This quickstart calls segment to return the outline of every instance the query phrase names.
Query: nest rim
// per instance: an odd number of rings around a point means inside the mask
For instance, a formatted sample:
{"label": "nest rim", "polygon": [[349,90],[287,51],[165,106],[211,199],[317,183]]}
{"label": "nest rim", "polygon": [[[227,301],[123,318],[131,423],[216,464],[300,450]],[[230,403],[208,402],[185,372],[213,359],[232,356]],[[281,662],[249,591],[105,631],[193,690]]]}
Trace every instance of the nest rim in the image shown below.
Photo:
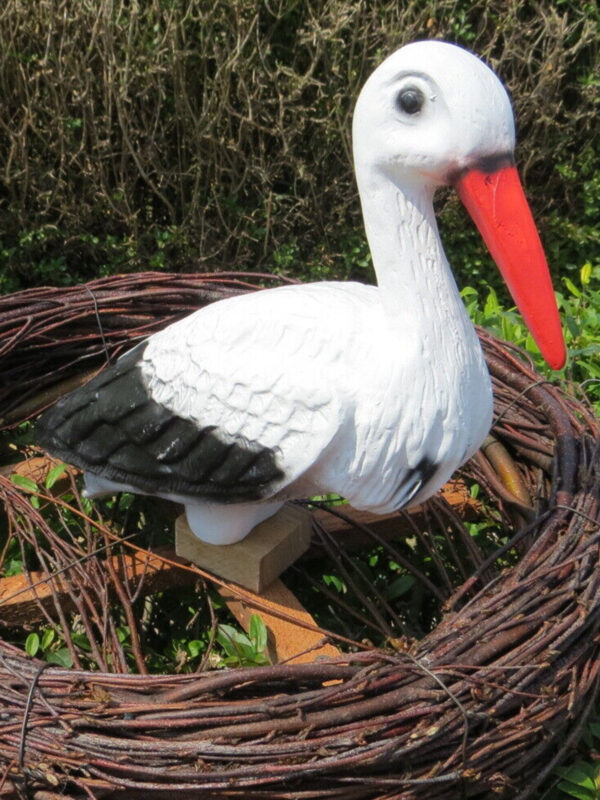
{"label": "nest rim", "polygon": [[[511,402],[531,402],[545,415],[556,446],[548,507],[525,527],[519,538],[531,540],[519,563],[456,609],[480,575],[470,575],[441,622],[413,651],[352,653],[327,663],[240,668],[218,675],[135,675],[69,670],[26,658],[19,649],[0,640],[0,672],[7,687],[0,705],[10,722],[0,740],[0,762],[5,768],[3,779],[25,794],[60,788],[70,796],[170,796],[195,792],[200,796],[287,798],[331,797],[392,799],[482,797],[491,791],[524,800],[561,759],[578,736],[598,690],[600,675],[597,635],[600,624],[600,580],[595,581],[590,567],[600,539],[600,427],[587,408],[538,375],[515,347],[479,331],[495,386],[510,396],[495,423],[497,427]],[[93,329],[102,314],[117,311],[125,320],[109,345],[112,352],[190,309],[183,306],[255,288],[272,276],[253,274],[149,274],[104,279],[67,290],[30,290],[0,299],[0,308],[10,312],[0,332],[0,353],[11,357],[32,344],[46,354],[62,342],[48,340],[46,319],[58,309],[87,304],[88,334],[82,335],[61,376],[98,357],[107,345],[106,331]],[[535,597],[546,591],[561,608],[556,637],[545,635],[556,651],[546,665],[528,664],[541,675],[529,678],[521,662],[529,638],[542,636],[544,604],[535,607]],[[455,633],[482,625],[482,640],[463,662]],[[516,608],[535,608],[533,623],[526,614],[516,623],[495,601],[509,587]],[[173,298],[182,291],[189,293],[162,316],[148,298]],[[476,676],[489,670],[502,673],[501,695]],[[201,718],[213,713],[235,721],[208,729]],[[498,640],[485,637],[491,630],[485,609],[496,609]],[[515,753],[528,741],[527,728],[536,732],[527,753]],[[570,600],[562,597],[558,574],[569,585]],[[141,321],[132,310],[137,302],[147,318]],[[200,718],[194,729],[186,702]],[[172,742],[165,740],[164,730],[177,733]],[[511,665],[511,645],[520,658]],[[78,758],[94,765],[78,769]],[[127,743],[128,762],[119,739]],[[244,703],[249,719],[241,722]]]}

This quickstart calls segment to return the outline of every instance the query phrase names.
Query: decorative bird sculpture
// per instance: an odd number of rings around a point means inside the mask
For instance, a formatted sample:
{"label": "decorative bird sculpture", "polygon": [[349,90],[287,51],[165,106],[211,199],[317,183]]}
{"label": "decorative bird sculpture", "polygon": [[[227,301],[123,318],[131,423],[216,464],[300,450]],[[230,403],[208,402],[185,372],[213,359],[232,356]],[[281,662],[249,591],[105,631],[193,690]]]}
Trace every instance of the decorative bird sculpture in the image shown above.
{"label": "decorative bird sculpture", "polygon": [[508,95],[495,74],[476,57],[455,45],[427,40],[405,46],[386,59],[368,79],[358,98],[353,123],[354,160],[366,231],[379,285],[327,282],[279,287],[219,301],[194,313],[142,342],[81,388],[55,404],[38,423],[38,442],[54,455],[84,470],[88,495],[126,491],[155,495],[184,503],[189,525],[198,538],[216,544],[236,543],[289,499],[336,491],[357,508],[383,514],[429,498],[476,451],[492,425],[492,387],[479,342],[461,300],[441,244],[433,209],[433,194],[440,185],[454,185],[483,236],[548,364],[557,370],[565,363],[565,348],[549,272],[539,238],[513,162],[514,122]]}

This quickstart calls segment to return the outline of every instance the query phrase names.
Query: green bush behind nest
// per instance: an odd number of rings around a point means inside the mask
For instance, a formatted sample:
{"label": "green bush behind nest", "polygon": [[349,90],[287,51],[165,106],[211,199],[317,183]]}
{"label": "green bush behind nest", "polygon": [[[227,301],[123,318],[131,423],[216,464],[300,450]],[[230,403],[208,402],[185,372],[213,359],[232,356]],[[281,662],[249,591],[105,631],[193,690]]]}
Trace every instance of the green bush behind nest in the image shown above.
{"label": "green bush behind nest", "polygon": [[[597,47],[600,13],[595,3],[440,0],[414,4],[387,0],[317,2],[240,0],[154,0],[148,4],[117,0],[41,0],[36,3],[6,0],[0,18],[0,232],[0,292],[36,285],[76,283],[102,274],[147,269],[268,269],[305,278],[344,277],[370,279],[370,266],[351,167],[350,124],[353,105],[361,84],[384,55],[409,40],[438,37],[454,41],[479,53],[501,76],[513,94],[520,138],[518,157],[550,257],[563,274],[596,257],[600,235],[594,228],[600,206],[600,146],[593,134],[598,105]],[[488,258],[454,198],[440,197],[444,240],[462,283],[488,278]]]}

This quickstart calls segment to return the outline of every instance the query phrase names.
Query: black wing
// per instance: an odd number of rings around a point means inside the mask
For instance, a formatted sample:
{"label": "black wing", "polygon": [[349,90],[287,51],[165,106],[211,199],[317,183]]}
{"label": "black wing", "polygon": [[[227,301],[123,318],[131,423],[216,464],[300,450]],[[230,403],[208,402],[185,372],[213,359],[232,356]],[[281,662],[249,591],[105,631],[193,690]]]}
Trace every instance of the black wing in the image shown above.
{"label": "black wing", "polygon": [[270,496],[269,487],[283,476],[272,450],[243,439],[223,436],[214,426],[198,427],[195,423],[178,416],[154,400],[144,385],[140,364],[146,345],[144,341],[81,388],[60,400],[42,416],[36,428],[37,442],[51,454],[86,471],[151,494],[174,494],[221,502],[246,502]]}

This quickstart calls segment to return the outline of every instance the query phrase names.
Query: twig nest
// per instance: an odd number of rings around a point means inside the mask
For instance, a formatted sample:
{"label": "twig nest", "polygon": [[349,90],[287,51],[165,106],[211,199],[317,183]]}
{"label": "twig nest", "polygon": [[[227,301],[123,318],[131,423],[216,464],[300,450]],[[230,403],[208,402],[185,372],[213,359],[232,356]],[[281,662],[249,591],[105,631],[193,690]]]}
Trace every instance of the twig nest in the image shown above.
{"label": "twig nest", "polygon": [[[335,538],[322,514],[315,523],[315,549],[345,576],[348,593],[335,601],[335,588],[315,581],[321,606],[337,609],[345,629],[334,631],[349,652],[331,661],[161,675],[139,674],[147,665],[145,619],[134,612],[146,577],[124,571],[125,555],[114,555],[109,522],[89,519],[70,473],[58,477],[75,499],[52,498],[51,487],[32,505],[32,490],[0,474],[0,490],[9,528],[26,565],[36,563],[22,578],[25,592],[41,573],[60,573],[54,581],[36,586],[39,618],[63,629],[71,669],[34,658],[11,644],[11,600],[0,590],[6,639],[0,642],[0,757],[3,788],[28,796],[155,798],[197,795],[234,798],[379,798],[453,800],[458,796],[528,798],[575,742],[596,697],[600,667],[597,636],[600,623],[600,426],[587,407],[539,376],[512,347],[480,331],[494,385],[496,419],[491,439],[462,472],[482,520],[492,520],[493,533],[481,539],[483,526],[441,496],[419,511],[420,517],[399,515],[383,533],[361,523],[353,536]],[[0,298],[0,395],[4,427],[28,418],[125,347],[204,303],[257,286],[266,276],[149,274],[101,279],[83,287],[33,290]],[[375,558],[394,563],[407,579],[392,590],[374,581],[370,592],[351,567],[360,544]],[[314,573],[309,561],[299,563],[289,580],[306,584]],[[411,579],[421,605],[402,599]],[[332,521],[350,513],[340,505],[332,509]],[[119,637],[117,621],[129,630],[126,646]],[[411,563],[409,548],[422,556]],[[67,620],[77,619],[75,634]]]}

